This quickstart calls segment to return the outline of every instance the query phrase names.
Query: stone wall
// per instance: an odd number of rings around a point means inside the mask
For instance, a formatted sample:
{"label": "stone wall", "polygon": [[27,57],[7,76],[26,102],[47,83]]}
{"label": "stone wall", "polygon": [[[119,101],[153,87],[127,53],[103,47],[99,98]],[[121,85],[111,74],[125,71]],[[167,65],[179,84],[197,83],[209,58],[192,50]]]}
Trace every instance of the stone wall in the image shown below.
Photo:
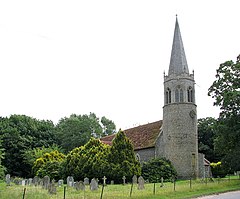
{"label": "stone wall", "polygon": [[145,162],[155,157],[155,149],[154,147],[152,148],[148,148],[139,150],[135,150],[135,153],[138,158],[139,155],[139,159],[141,163],[144,162]]}

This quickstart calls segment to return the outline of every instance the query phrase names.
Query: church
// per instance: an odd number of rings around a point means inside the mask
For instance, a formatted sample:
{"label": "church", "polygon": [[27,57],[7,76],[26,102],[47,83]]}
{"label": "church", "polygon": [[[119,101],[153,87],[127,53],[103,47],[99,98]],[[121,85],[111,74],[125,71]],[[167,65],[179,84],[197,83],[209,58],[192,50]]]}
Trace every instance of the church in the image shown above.
{"label": "church", "polygon": [[[189,73],[187,61],[179,26],[178,19],[176,18],[174,34],[168,74],[164,74],[164,89],[163,94],[164,98],[163,115],[163,119],[155,122],[124,130],[125,134],[131,141],[134,147],[136,157],[140,162],[147,161],[152,158],[164,157],[170,160],[178,173],[178,178],[184,179],[185,178],[205,177],[208,175],[209,163],[204,157],[204,155],[198,153],[197,115],[197,106],[195,100],[195,86],[194,73]],[[112,135],[101,138],[102,142],[110,145],[115,136],[116,135]]]}

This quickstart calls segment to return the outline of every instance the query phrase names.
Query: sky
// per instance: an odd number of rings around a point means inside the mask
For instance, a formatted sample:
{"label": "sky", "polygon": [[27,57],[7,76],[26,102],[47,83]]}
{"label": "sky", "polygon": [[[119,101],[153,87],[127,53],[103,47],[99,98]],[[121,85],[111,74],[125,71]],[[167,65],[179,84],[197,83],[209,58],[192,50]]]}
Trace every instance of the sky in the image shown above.
{"label": "sky", "polygon": [[219,107],[213,107],[213,99],[206,94],[215,79],[216,70],[220,64],[228,60],[235,61],[240,52],[240,0],[180,0],[170,0],[166,1],[152,0],[71,0],[67,1],[59,0],[20,0],[9,0],[0,2],[0,83],[1,87],[0,110],[0,116],[7,117],[13,114],[22,114],[42,120],[51,120],[56,124],[62,117],[68,117],[73,113],[78,115],[94,113],[99,117],[104,116],[114,121],[117,127],[124,129],[156,121],[162,119],[163,95],[163,72],[168,72],[175,22],[177,15],[186,55],[189,71],[194,70],[196,85],[196,99],[198,118],[213,117],[217,118],[219,113]]}

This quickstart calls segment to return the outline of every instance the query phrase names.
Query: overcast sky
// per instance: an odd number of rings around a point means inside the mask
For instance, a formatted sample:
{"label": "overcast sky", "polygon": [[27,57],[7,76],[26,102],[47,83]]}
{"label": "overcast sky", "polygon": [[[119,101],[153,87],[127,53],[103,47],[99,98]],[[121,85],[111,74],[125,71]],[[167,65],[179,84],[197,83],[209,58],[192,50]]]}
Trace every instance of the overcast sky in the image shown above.
{"label": "overcast sky", "polygon": [[13,114],[24,114],[39,119],[48,119],[56,123],[60,119],[73,113],[78,114],[88,114],[93,111],[98,117],[105,116],[114,121],[118,128],[124,129],[162,119],[163,95],[163,72],[168,70],[175,23],[175,15],[177,14],[189,68],[189,71],[195,70],[196,92],[196,99],[198,114],[198,118],[213,117],[218,117],[219,110],[213,106],[213,100],[207,95],[207,91],[215,79],[216,70],[220,63],[230,60],[235,60],[240,51],[240,0],[198,0],[155,1],[149,0],[107,0],[66,1],[56,0],[27,0],[5,1],[1,0],[0,5],[0,81],[1,88],[0,116],[9,116]]}

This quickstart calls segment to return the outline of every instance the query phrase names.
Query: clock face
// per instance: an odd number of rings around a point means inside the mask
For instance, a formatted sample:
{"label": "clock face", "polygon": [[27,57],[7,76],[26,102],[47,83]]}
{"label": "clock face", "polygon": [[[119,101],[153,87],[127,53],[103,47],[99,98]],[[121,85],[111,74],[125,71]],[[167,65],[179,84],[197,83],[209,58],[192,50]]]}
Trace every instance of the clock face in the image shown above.
{"label": "clock face", "polygon": [[196,114],[194,110],[191,110],[189,114],[191,118],[194,118]]}

